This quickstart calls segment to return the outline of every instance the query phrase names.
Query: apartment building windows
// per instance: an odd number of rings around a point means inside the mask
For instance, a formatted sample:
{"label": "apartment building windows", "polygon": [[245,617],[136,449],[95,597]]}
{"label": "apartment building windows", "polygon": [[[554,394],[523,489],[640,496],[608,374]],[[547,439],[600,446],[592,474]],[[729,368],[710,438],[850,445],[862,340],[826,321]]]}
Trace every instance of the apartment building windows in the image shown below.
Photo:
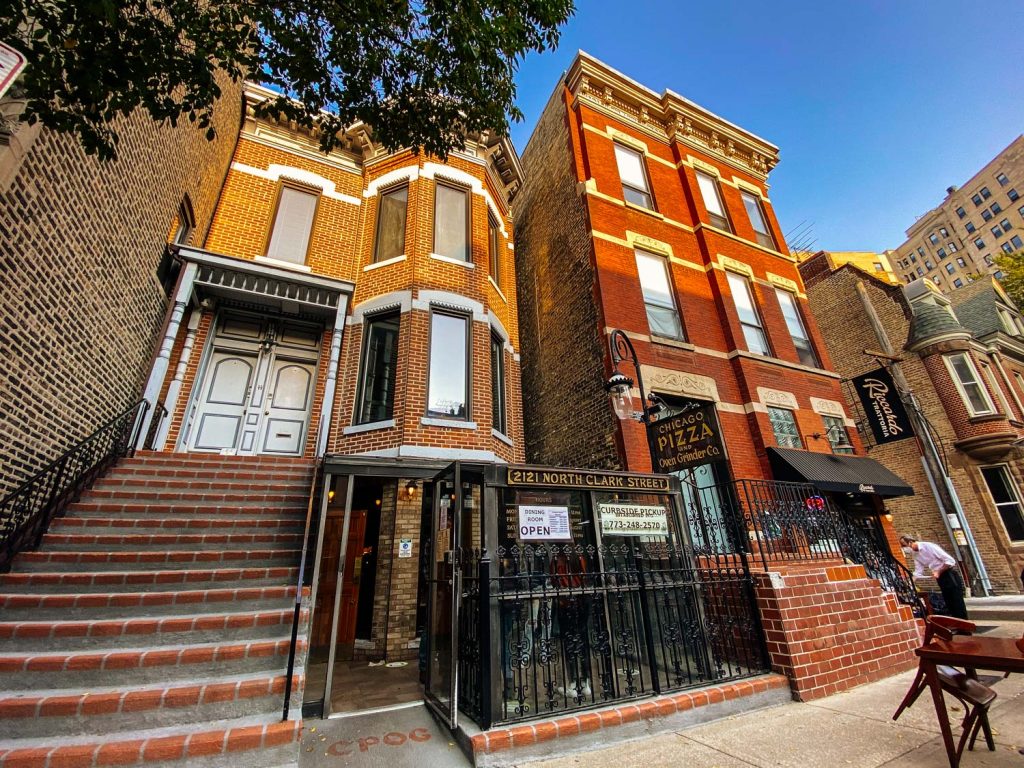
{"label": "apartment building windows", "polygon": [[469,418],[468,384],[469,378],[468,356],[470,319],[466,315],[433,309],[431,313],[427,411],[427,416],[465,420]]}
{"label": "apartment building windows", "polygon": [[489,211],[488,216],[488,234],[489,268],[489,275],[496,285],[500,286],[500,228],[498,223],[494,216]]}
{"label": "apartment building windows", "polygon": [[753,296],[749,280],[745,276],[732,272],[727,272],[727,280],[740,321],[745,341],[748,351],[763,355],[770,355],[771,352]]}
{"label": "apartment building windows", "polygon": [[615,142],[614,147],[617,166],[623,190],[623,197],[628,202],[654,211],[654,205],[647,174],[643,153]]}
{"label": "apartment building windows", "polygon": [[982,199],[987,199],[991,197],[991,193],[987,186],[981,188],[980,192]]}
{"label": "apartment building windows", "polygon": [[956,252],[958,249],[956,245],[953,241],[949,241],[946,245],[950,253]]}
{"label": "apartment building windows", "polygon": [[796,296],[790,292],[776,287],[776,295],[780,304],[786,324],[797,351],[800,362],[805,365],[813,367],[821,367],[810,340],[798,305]]}
{"label": "apartment building windows", "polygon": [[492,428],[502,434],[508,434],[507,421],[506,390],[504,352],[504,341],[498,336],[492,333],[490,346],[491,362]]}
{"label": "apartment building windows", "polygon": [[939,242],[939,238],[937,234],[933,232],[929,236],[929,240],[933,246],[937,246]]}
{"label": "apartment building windows", "polygon": [[980,236],[973,241],[975,246],[979,251],[984,249],[985,245],[983,240]]}
{"label": "apartment building windows", "polygon": [[990,209],[994,215],[1002,211],[1001,205],[997,202],[991,203]]}
{"label": "apartment building windows", "polygon": [[777,443],[780,447],[801,449],[803,445],[793,411],[788,409],[769,406],[767,410],[771,426]]}
{"label": "apartment building windows", "polygon": [[1000,238],[1003,234],[1002,230],[999,225],[994,225],[996,226],[991,227],[991,231],[996,238]]}
{"label": "apartment building windows", "polygon": [[944,227],[940,227],[939,232],[942,238],[948,238],[949,234],[948,229]]}
{"label": "apartment building windows", "polygon": [[939,259],[944,259],[948,256],[947,255],[945,248],[941,247],[937,250],[937,255]]}
{"label": "apartment building windows", "polygon": [[1009,178],[1003,173],[1001,172],[996,175],[996,179],[1000,186],[1006,186],[1009,182]]}
{"label": "apartment building windows", "polygon": [[971,199],[975,206],[980,206],[982,203],[982,199],[980,195],[976,193],[976,194],[972,195]]}
{"label": "apartment building windows", "polygon": [[1009,219],[1003,218],[999,223],[1004,233],[1009,232],[1012,228],[1012,226],[1008,220]]}
{"label": "apartment building windows", "polygon": [[1019,235],[1015,235],[1010,238],[1010,242],[1015,250],[1021,250],[1024,246],[1024,241]]}
{"label": "apartment building windows", "polygon": [[1000,246],[1004,253],[1009,254],[1013,252],[1013,246],[1008,242],[1004,242]]}
{"label": "apartment building windows", "polygon": [[966,217],[966,213],[965,209],[961,206],[956,209],[956,213],[960,219],[962,219]]}
{"label": "apartment building windows", "polygon": [[933,264],[930,260],[926,260],[925,265],[926,269],[930,271],[934,268]]}
{"label": "apartment building windows", "polygon": [[959,278],[958,278],[953,281],[953,283],[955,288],[959,288],[963,287],[963,280]]}
{"label": "apartment building windows", "polygon": [[829,415],[822,415],[823,422],[825,427],[825,434],[834,453],[841,454],[851,454],[855,451],[849,441],[844,421],[841,417]]}
{"label": "apartment building windows", "polygon": [[377,226],[374,257],[375,263],[404,255],[408,197],[408,186],[405,185],[385,191],[380,195],[377,218]]}
{"label": "apartment building windows", "polygon": [[435,186],[435,202],[433,254],[459,261],[471,262],[470,204],[470,193],[468,189],[437,182]]}
{"label": "apartment building windows", "polygon": [[944,360],[956,386],[971,416],[985,415],[995,413],[995,408],[984,386],[972,361],[966,353],[962,352],[945,356]]}
{"label": "apartment building windows", "polygon": [[683,330],[675,302],[669,272],[669,265],[665,258],[652,254],[637,250],[635,256],[650,331],[652,335],[679,340],[683,339]]}
{"label": "apartment building windows", "polygon": [[969,233],[973,233],[977,230],[974,224],[970,222],[968,222],[965,226],[966,231]]}
{"label": "apartment building windows", "polygon": [[755,232],[758,243],[766,248],[775,249],[776,245],[768,227],[760,199],[748,191],[741,191],[741,196],[750,222]]}
{"label": "apartment building windows", "polygon": [[1024,541],[1024,513],[1018,488],[1005,464],[980,468],[981,472],[994,504],[1002,520],[1009,538],[1013,541]]}
{"label": "apartment building windows", "polygon": [[923,248],[918,246],[917,251],[918,255],[922,258],[926,257],[925,256],[925,253]]}
{"label": "apartment building windows", "polygon": [[1011,188],[1007,193],[1008,198],[1012,202],[1018,200],[1020,196],[1015,188]]}
{"label": "apartment building windows", "polygon": [[1023,205],[1018,208],[1018,212],[1021,217],[1024,218],[1024,205]]}
{"label": "apartment building windows", "polygon": [[312,229],[320,195],[308,190],[288,185],[281,185],[272,227],[266,251],[266,258],[297,264],[306,264]]}
{"label": "apartment building windows", "polygon": [[945,265],[946,272],[951,275],[955,273],[955,268],[954,264],[950,263],[949,263]]}
{"label": "apartment building windows", "polygon": [[916,268],[916,273],[919,277],[924,275],[924,270],[920,266]]}
{"label": "apartment building windows", "polygon": [[705,207],[708,212],[710,222],[714,227],[728,231],[732,231],[721,198],[717,180],[706,173],[698,171],[696,173],[699,187]]}
{"label": "apartment building windows", "polygon": [[362,364],[354,423],[360,424],[384,421],[392,418],[395,393],[395,386],[398,358],[398,346],[400,314],[395,313],[370,317],[365,323]]}
{"label": "apartment building windows", "polygon": [[987,208],[982,211],[982,216],[983,220],[988,221],[992,219],[994,214]]}
{"label": "apartment building windows", "polygon": [[958,257],[956,260],[957,264],[962,268],[966,268],[967,265],[965,260],[961,257]]}

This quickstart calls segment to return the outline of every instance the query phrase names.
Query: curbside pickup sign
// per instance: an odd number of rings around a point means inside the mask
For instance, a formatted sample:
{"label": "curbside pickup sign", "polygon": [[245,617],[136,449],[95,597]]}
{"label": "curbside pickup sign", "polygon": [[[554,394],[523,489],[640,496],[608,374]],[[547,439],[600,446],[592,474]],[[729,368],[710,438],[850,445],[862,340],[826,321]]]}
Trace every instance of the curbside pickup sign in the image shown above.
{"label": "curbside pickup sign", "polygon": [[0,42],[0,98],[4,95],[13,83],[24,69],[26,64],[26,60],[23,54],[5,43]]}

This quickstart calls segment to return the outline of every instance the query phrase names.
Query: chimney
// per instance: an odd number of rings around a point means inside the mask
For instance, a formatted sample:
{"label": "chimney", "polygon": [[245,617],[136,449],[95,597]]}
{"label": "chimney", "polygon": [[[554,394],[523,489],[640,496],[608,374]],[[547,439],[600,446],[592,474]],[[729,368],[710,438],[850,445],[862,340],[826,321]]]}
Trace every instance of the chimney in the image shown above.
{"label": "chimney", "polygon": [[952,185],[946,188],[947,196],[948,196],[957,191],[958,187],[956,185]]}

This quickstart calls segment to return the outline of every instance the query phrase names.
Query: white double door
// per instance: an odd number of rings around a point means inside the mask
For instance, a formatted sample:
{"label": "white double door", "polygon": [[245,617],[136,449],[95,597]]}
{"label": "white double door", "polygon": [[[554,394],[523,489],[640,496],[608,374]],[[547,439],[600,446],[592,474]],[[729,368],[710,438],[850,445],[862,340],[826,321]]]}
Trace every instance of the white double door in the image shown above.
{"label": "white double door", "polygon": [[296,456],[303,453],[313,402],[321,329],[303,323],[236,314],[223,313],[218,319],[215,338],[191,412],[190,424],[185,440],[188,451]]}

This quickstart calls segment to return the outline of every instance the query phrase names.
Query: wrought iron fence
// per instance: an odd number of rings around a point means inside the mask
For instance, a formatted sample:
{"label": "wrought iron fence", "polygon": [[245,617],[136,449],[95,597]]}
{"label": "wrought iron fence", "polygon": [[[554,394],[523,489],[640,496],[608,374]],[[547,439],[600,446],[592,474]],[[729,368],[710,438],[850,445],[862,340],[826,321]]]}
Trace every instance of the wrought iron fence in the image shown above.
{"label": "wrought iron fence", "polygon": [[11,562],[18,552],[28,547],[36,546],[54,518],[72,500],[97,476],[117,459],[131,453],[135,444],[139,426],[148,407],[148,401],[141,400],[109,421],[36,474],[12,492],[0,500],[0,572],[9,570]]}

